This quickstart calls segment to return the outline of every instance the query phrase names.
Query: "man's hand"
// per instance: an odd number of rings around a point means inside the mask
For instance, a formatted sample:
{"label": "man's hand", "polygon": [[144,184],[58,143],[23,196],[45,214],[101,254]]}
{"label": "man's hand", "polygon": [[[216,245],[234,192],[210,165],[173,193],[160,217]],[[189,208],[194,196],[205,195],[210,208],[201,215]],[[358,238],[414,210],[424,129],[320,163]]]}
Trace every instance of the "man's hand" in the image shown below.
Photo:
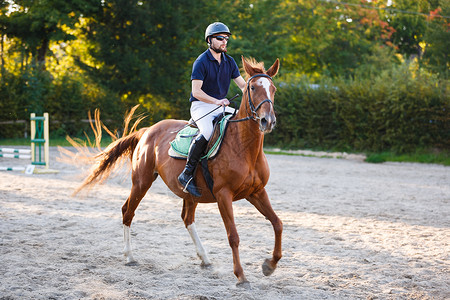
{"label": "man's hand", "polygon": [[225,99],[217,100],[219,101],[215,104],[219,105],[224,106],[224,107],[229,105],[230,103],[228,99],[224,98]]}

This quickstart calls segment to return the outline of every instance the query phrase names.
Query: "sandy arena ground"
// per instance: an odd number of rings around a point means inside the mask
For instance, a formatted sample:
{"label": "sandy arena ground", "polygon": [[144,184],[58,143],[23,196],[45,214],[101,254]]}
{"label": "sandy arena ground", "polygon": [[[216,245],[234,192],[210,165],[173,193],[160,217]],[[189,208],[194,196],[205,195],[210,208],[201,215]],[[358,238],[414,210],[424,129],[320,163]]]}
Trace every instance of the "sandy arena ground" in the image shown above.
{"label": "sandy arena ground", "polygon": [[[60,170],[58,174],[40,174],[28,175],[17,172],[0,172],[0,299],[275,299],[450,299],[450,168],[438,165],[394,163],[370,164],[354,159],[340,159],[277,155],[268,155],[272,175],[267,188],[274,208],[284,223],[283,242],[283,256],[273,276],[265,277],[261,271],[261,263],[272,255],[273,231],[271,225],[245,199],[234,204],[235,217],[241,241],[240,252],[245,273],[251,284],[251,289],[236,288],[236,279],[232,271],[232,257],[221,218],[216,204],[198,205],[196,226],[213,264],[212,268],[202,269],[189,235],[180,217],[182,203],[158,179],[138,208],[132,227],[134,255],[139,262],[138,266],[124,266],[121,207],[128,195],[130,187],[129,174],[116,177],[81,197],[70,197],[81,181],[80,172],[72,166],[56,162],[57,150],[52,148],[52,169]],[[0,166],[24,165],[23,161],[0,158]]]}

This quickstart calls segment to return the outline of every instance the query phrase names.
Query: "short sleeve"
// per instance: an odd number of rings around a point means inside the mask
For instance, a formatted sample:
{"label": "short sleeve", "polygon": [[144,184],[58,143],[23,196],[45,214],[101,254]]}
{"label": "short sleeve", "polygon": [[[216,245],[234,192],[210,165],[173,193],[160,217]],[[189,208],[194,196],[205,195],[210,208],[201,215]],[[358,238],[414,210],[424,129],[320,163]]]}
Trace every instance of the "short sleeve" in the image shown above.
{"label": "short sleeve", "polygon": [[204,81],[206,74],[206,69],[204,64],[201,60],[197,59],[194,63],[193,65],[191,77],[191,80],[200,80]]}
{"label": "short sleeve", "polygon": [[240,76],[241,76],[239,69],[236,62],[235,61],[231,56],[229,56],[231,59],[231,66],[232,70],[231,74],[232,74],[231,78],[234,79],[235,79]]}

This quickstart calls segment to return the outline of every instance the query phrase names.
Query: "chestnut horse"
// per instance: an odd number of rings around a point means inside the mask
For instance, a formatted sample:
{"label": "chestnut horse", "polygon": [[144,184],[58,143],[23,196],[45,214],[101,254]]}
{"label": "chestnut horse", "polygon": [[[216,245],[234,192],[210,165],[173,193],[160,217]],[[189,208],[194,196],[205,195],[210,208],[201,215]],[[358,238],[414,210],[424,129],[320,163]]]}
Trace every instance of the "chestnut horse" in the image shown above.
{"label": "chestnut horse", "polygon": [[196,198],[184,192],[177,179],[186,164],[184,160],[171,158],[168,154],[170,143],[175,137],[175,133],[187,124],[184,120],[163,120],[150,127],[140,129],[115,141],[96,157],[96,163],[92,172],[85,180],[79,190],[89,185],[101,182],[106,179],[120,157],[130,155],[132,167],[132,186],[130,194],[122,208],[125,246],[124,252],[128,265],[134,262],[131,249],[130,227],[138,205],[154,181],[159,175],[172,192],[184,200],[181,216],[195,246],[203,266],[209,266],[210,262],[198,236],[194,221],[197,204],[217,202],[226,230],[233,257],[234,273],[237,277],[239,285],[247,282],[240,260],[238,248],[239,238],[234,220],[232,202],[245,198],[272,223],[275,234],[275,243],[272,259],[266,259],[262,267],[264,275],[268,276],[273,273],[281,257],[282,223],[272,208],[265,186],[269,178],[269,166],[263,150],[264,134],[272,130],[276,121],[273,104],[276,89],[271,78],[277,74],[279,67],[279,59],[266,71],[263,64],[250,59],[241,58],[247,77],[247,83],[238,112],[229,126],[219,154],[207,164],[214,180],[213,197],[201,173],[198,169],[195,180],[202,191],[202,197]]}

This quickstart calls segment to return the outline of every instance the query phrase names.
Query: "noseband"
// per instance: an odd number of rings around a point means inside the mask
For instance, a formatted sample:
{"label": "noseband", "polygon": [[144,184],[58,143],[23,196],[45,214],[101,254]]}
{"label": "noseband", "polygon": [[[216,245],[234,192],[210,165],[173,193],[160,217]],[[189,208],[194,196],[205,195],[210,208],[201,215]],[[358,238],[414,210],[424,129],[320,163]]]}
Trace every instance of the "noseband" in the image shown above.
{"label": "noseband", "polygon": [[264,103],[269,102],[272,106],[273,107],[273,103],[270,99],[266,99],[261,102],[255,107],[252,100],[250,90],[250,83],[252,79],[259,77],[263,77],[268,78],[272,81],[272,79],[269,75],[263,74],[256,74],[248,79],[247,84],[248,103],[251,111],[251,115],[250,115],[245,118],[237,120],[229,120],[229,122],[236,122],[245,121],[251,119],[255,121],[262,119],[258,116],[257,112],[261,107]]}

